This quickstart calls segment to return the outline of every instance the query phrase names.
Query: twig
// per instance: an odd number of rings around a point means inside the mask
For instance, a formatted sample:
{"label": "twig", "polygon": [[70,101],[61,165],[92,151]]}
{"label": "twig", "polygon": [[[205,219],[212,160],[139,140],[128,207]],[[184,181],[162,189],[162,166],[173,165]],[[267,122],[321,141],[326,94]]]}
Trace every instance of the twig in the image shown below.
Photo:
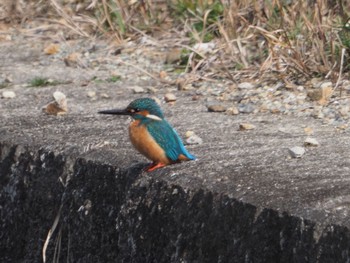
{"label": "twig", "polygon": [[49,231],[43,247],[42,252],[43,262],[45,263],[46,261],[46,251],[52,235],[54,232],[58,224],[60,217],[62,208],[62,204],[59,209],[58,213],[50,230]]}
{"label": "twig", "polygon": [[232,74],[230,72],[227,67],[222,60],[221,56],[219,56],[219,61],[224,70],[228,77],[232,82],[237,83],[234,78]]}
{"label": "twig", "polygon": [[331,104],[340,100],[349,99],[350,97],[350,96],[346,96],[339,98],[335,98],[332,100],[330,100],[328,104]]}
{"label": "twig", "polygon": [[[337,89],[338,86],[341,79],[343,68],[345,53],[346,49],[344,48],[342,48],[341,57],[341,62],[339,71],[339,75],[335,86],[333,92]],[[340,91],[340,97],[342,94],[342,88]]]}
{"label": "twig", "polygon": [[158,40],[152,37],[141,30],[131,25],[128,25],[130,28],[142,35],[149,40],[150,40],[150,44],[151,44],[155,46],[162,47],[161,43],[160,45]]}
{"label": "twig", "polygon": [[337,64],[337,61],[336,61],[333,66],[326,75],[325,78],[326,79],[330,78],[329,77],[332,73]]}
{"label": "twig", "polygon": [[52,5],[60,16],[62,16],[66,24],[62,23],[64,22],[56,21],[60,24],[64,25],[69,28],[73,31],[80,35],[85,37],[89,37],[89,34],[88,34],[81,29],[73,20],[61,7],[55,0],[50,0],[51,5]]}
{"label": "twig", "polygon": [[117,61],[128,66],[130,66],[140,71],[159,82],[169,84],[173,84],[173,81],[170,81],[163,79],[157,77],[143,69],[138,66],[128,62],[121,60],[119,60]]}

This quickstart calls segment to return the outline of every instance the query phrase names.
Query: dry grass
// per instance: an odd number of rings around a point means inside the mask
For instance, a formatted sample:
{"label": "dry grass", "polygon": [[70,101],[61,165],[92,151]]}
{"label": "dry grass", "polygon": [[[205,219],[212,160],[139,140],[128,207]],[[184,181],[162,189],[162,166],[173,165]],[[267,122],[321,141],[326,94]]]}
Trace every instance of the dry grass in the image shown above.
{"label": "dry grass", "polygon": [[[344,46],[338,33],[342,28],[348,17],[344,7],[349,6],[350,0],[311,0],[307,1],[297,0],[267,0],[263,1],[247,0],[197,0],[193,1],[185,0],[147,0],[141,1],[119,0],[102,0],[70,1],[69,5],[63,5],[61,0],[50,0],[51,9],[56,11],[58,16],[57,20],[71,31],[81,36],[87,37],[98,34],[103,34],[114,38],[117,43],[124,43],[132,39],[148,36],[154,41],[159,41],[160,45],[170,47],[181,47],[188,55],[186,70],[193,73],[201,73],[213,78],[228,78],[234,81],[245,76],[251,78],[270,76],[288,81],[301,80],[316,76],[326,77],[339,82],[339,75],[348,76],[348,70],[347,63],[349,54],[348,47]],[[195,43],[211,42],[215,44],[215,48],[207,52],[200,51],[194,48]],[[90,30],[86,30],[86,25],[90,25]],[[341,52],[344,47],[346,52]]]}
{"label": "dry grass", "polygon": [[[104,27],[106,31],[114,33],[117,39],[121,42],[138,35],[140,30],[151,35],[156,30],[172,31],[173,35],[181,35],[184,31],[190,38],[190,42],[181,44],[192,45],[204,42],[206,37],[211,34],[216,45],[216,51],[206,55],[190,56],[187,67],[191,72],[203,69],[214,68],[213,73],[220,76],[233,72],[240,71],[254,73],[258,71],[259,75],[274,73],[282,78],[292,78],[303,76],[307,78],[314,76],[328,76],[334,81],[339,77],[342,44],[338,36],[338,32],[346,17],[343,8],[346,3],[322,0],[306,1],[285,1],[281,0],[259,1],[245,0],[223,1],[191,1],[181,0],[168,2],[164,1],[141,1],[103,0],[96,3],[95,8],[99,14],[96,18],[100,29]],[[209,19],[212,13],[217,16],[217,20]],[[222,5],[222,13],[218,12],[215,8]],[[210,63],[210,67],[204,66]]]}
{"label": "dry grass", "polygon": [[220,27],[226,43],[226,50],[231,51],[231,60],[245,68],[257,66],[261,74],[275,72],[284,77],[301,76],[310,77],[315,75],[326,76],[336,79],[339,73],[342,44],[337,33],[342,23],[341,7],[323,0],[309,1],[291,1],[289,5],[283,4],[284,1],[263,1],[263,5],[257,5],[255,1],[246,1],[242,4],[231,4],[224,18],[224,24]]}

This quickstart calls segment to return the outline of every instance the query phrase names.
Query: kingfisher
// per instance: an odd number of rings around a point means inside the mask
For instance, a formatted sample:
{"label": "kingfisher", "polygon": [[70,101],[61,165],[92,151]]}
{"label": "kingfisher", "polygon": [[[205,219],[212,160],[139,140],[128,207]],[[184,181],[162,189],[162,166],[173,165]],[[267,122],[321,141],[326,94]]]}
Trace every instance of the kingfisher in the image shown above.
{"label": "kingfisher", "polygon": [[128,115],[134,118],[129,127],[129,137],[134,147],[142,154],[153,162],[145,170],[149,172],[165,166],[183,161],[195,160],[196,158],[187,151],[180,137],[170,124],[165,120],[164,115],[160,107],[153,98],[140,98],[133,101],[124,109],[116,109],[99,111],[100,114]]}

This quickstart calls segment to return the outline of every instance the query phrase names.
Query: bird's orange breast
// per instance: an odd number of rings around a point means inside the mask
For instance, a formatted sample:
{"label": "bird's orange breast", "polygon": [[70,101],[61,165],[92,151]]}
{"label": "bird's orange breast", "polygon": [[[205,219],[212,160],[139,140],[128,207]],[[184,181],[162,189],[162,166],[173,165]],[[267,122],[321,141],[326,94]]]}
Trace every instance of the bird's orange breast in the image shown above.
{"label": "bird's orange breast", "polygon": [[154,162],[166,164],[170,164],[171,162],[167,157],[164,150],[161,148],[149,133],[145,125],[139,125],[140,120],[136,120],[131,123],[129,127],[129,131],[130,139],[134,147],[142,154],[146,157]]}

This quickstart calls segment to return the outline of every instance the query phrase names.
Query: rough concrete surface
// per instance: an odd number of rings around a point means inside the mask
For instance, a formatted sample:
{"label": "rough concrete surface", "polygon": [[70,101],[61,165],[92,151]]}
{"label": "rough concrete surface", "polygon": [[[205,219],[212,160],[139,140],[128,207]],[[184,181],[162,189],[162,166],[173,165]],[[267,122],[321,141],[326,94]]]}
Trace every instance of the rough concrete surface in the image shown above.
{"label": "rough concrete surface", "polygon": [[[0,129],[0,262],[42,262],[44,253],[47,262],[344,262],[350,262],[349,205],[350,199],[349,160],[349,130],[338,130],[315,119],[266,114],[229,116],[222,113],[208,112],[204,102],[191,100],[191,91],[178,92],[174,87],[164,88],[150,81],[144,85],[157,85],[159,89],[156,94],[135,94],[127,87],[134,82],[102,83],[90,83],[88,87],[79,85],[79,80],[102,72],[93,72],[89,69],[64,68],[64,64],[28,65],[20,49],[8,64],[2,61],[1,70],[12,72],[12,79],[19,84],[28,82],[32,75],[16,69],[22,64],[43,76],[53,76],[63,74],[66,79],[74,79],[73,83],[41,88],[17,86],[7,88],[16,92],[16,99],[0,99],[1,124]],[[132,148],[127,135],[127,126],[130,121],[127,117],[103,116],[96,114],[100,110],[126,106],[131,100],[143,96],[162,97],[169,89],[177,95],[176,105],[162,104],[166,116],[183,138],[186,131],[191,130],[203,139],[203,144],[186,146],[199,160],[173,165],[148,173],[141,171],[149,162]],[[65,116],[47,116],[40,110],[49,100],[56,89],[67,95],[69,111]],[[307,149],[302,158],[293,159],[289,157],[288,148],[302,145],[307,136],[304,131],[305,126],[312,127],[320,146]],[[86,95],[89,90],[108,94],[109,98],[92,100]],[[241,122],[249,122],[257,126],[254,130],[238,131]],[[2,46],[10,52],[17,47]]]}

